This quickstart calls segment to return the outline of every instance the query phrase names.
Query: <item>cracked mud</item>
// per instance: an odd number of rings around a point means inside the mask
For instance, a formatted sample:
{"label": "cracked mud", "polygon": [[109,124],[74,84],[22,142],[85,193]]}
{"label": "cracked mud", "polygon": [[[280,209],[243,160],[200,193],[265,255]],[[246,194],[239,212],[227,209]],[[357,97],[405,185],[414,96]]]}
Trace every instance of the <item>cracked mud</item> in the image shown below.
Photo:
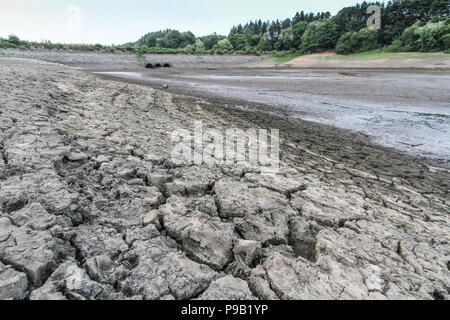
{"label": "cracked mud", "polygon": [[[448,299],[450,288],[449,266],[450,254],[449,234],[450,174],[448,170],[370,143],[356,134],[323,125],[221,106],[139,85],[102,80],[95,76],[59,65],[29,60],[0,59],[0,299]],[[177,166],[171,160],[171,132],[180,128],[190,130],[197,119],[203,121],[205,127],[280,128],[282,167],[277,175],[266,175],[249,166]]]}

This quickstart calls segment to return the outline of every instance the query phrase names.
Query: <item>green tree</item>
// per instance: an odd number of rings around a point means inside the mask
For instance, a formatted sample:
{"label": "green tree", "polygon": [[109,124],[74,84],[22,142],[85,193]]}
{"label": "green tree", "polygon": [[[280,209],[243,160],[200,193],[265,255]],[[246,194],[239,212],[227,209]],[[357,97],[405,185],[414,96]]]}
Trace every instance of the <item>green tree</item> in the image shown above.
{"label": "green tree", "polygon": [[339,34],[336,30],[335,24],[330,20],[326,20],[318,22],[313,22],[308,25],[308,27],[302,37],[302,51],[310,53],[319,52],[334,48],[338,39]]}
{"label": "green tree", "polygon": [[293,26],[293,33],[292,48],[299,49],[301,46],[302,41],[302,37],[306,30],[308,26],[308,23],[305,21],[301,21]]}
{"label": "green tree", "polygon": [[20,37],[18,37],[15,35],[9,35],[8,38],[8,42],[9,42],[15,45],[19,45],[21,42],[19,38]]}
{"label": "green tree", "polygon": [[278,50],[288,50],[292,48],[293,46],[293,38],[294,40],[293,32],[293,28],[289,27],[289,28],[284,29],[281,34],[281,36],[279,40]]}
{"label": "green tree", "polygon": [[169,48],[179,48],[183,40],[182,36],[180,32],[176,30],[171,30],[166,34],[165,38],[166,46]]}
{"label": "green tree", "polygon": [[354,53],[370,51],[375,49],[379,46],[378,41],[378,34],[377,30],[373,29],[364,28],[357,32],[348,32],[342,35],[337,42],[335,51],[339,54],[350,54]]}
{"label": "green tree", "polygon": [[230,35],[228,38],[228,39],[232,45],[235,50],[244,50],[246,46],[246,38],[244,35],[236,33],[237,34]]}
{"label": "green tree", "polygon": [[257,46],[257,50],[260,51],[268,51],[272,50],[272,47],[270,42],[269,37],[267,33],[266,33],[262,35],[259,42]]}
{"label": "green tree", "polygon": [[218,42],[214,47],[213,49],[218,53],[229,52],[233,50],[233,47],[231,43],[228,39],[224,39],[219,41]]}
{"label": "green tree", "polygon": [[188,45],[192,45],[195,44],[196,38],[194,34],[192,32],[188,31],[187,32],[183,32],[181,35],[181,42],[179,45],[179,47],[184,47]]}

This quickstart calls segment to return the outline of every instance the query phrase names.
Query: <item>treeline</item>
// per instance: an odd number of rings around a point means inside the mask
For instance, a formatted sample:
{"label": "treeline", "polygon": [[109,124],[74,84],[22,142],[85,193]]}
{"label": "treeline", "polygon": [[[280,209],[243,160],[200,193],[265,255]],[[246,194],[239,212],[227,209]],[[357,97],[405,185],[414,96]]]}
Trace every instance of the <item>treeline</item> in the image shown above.
{"label": "treeline", "polygon": [[[258,20],[233,26],[227,36],[213,34],[197,38],[191,31],[183,32],[168,29],[149,33],[135,42],[117,46],[85,45],[69,45],[53,44],[49,42],[37,43],[24,42],[13,36],[7,39],[0,38],[0,47],[15,47],[24,48],[34,46],[49,48],[84,50],[100,50],[134,52],[138,54],[153,53],[222,54],[226,53],[257,54],[272,52],[288,52],[302,54],[320,52],[334,49],[338,54],[347,54],[368,51],[380,48],[390,51],[448,51],[450,47],[450,31],[449,0],[393,0],[386,3],[374,2],[365,2],[341,9],[334,17],[329,12],[307,13],[299,11],[291,18],[273,21]],[[366,11],[370,5],[380,6],[381,20],[381,30],[367,29],[367,21],[370,15]]]}
{"label": "treeline", "polygon": [[[332,17],[329,12],[309,13],[302,11],[298,12],[292,17],[284,20],[268,21],[259,20],[237,25],[232,27],[227,37],[214,34],[197,38],[190,32],[181,33],[175,30],[170,30],[148,33],[133,45],[161,48],[183,49],[186,53],[229,53],[233,52],[258,54],[262,52],[279,51],[287,51],[305,53],[312,53],[335,49],[338,53],[345,54],[371,50],[382,47],[395,51],[415,50],[430,51],[449,50],[449,0],[394,0],[386,3],[374,2],[365,2],[344,8]],[[370,5],[376,5],[380,7],[381,13],[381,30],[367,29],[367,21],[370,15],[366,12]]]}

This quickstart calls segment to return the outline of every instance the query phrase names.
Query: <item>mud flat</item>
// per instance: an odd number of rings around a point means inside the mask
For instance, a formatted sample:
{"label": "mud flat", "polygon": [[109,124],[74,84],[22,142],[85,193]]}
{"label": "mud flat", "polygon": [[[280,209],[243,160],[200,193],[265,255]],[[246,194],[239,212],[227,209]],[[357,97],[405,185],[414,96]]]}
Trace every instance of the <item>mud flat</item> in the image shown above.
{"label": "mud flat", "polygon": [[122,70],[132,68],[141,68],[146,62],[163,63],[167,63],[178,69],[206,68],[221,68],[221,69],[252,64],[265,65],[273,65],[271,61],[265,62],[261,62],[261,57],[254,56],[234,55],[197,55],[175,54],[147,54],[139,57],[135,54],[120,53],[88,52],[64,50],[54,50],[40,49],[30,50],[4,49],[0,48],[0,57],[5,56],[9,57],[37,59],[49,62],[67,65],[73,67],[103,69],[111,69]]}
{"label": "mud flat", "polygon": [[431,158],[443,166],[450,166],[450,94],[447,89],[450,85],[450,71],[427,70],[423,71],[409,70],[329,69],[259,68],[232,68],[211,70],[197,69],[144,70],[141,68],[122,71],[89,70],[104,78],[147,85],[157,88],[166,85],[169,92],[193,95],[227,105],[237,105],[247,109],[254,105],[253,109],[292,118],[298,118],[347,129],[367,135],[375,143],[394,148],[415,156]]}
{"label": "mud flat", "polygon": [[[449,170],[371,143],[363,136],[349,131],[268,112],[256,103],[245,108],[227,107],[205,98],[175,94],[136,84],[105,80],[95,75],[59,65],[37,61],[5,58],[0,60],[0,298],[31,299],[449,299],[450,223]],[[195,120],[210,128],[280,128],[281,169],[276,175],[261,174],[260,168],[247,165],[176,165],[171,158],[171,133],[177,129],[192,130]]]}

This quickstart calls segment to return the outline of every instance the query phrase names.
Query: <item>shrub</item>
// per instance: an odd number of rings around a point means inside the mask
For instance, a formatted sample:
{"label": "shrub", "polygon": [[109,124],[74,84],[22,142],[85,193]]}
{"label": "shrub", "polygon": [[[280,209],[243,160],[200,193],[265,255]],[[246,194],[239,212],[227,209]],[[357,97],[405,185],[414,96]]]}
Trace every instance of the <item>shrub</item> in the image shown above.
{"label": "shrub", "polygon": [[19,37],[18,37],[14,35],[9,35],[8,39],[8,43],[9,42],[15,45],[20,45],[21,41],[20,41]]}
{"label": "shrub", "polygon": [[417,31],[420,27],[421,26],[417,23],[405,29],[400,37],[397,41],[396,46],[398,46],[401,50],[398,51],[418,51],[420,48],[419,44],[419,40],[420,36],[417,33]]}
{"label": "shrub", "polygon": [[261,36],[260,40],[257,46],[257,50],[260,51],[268,51],[272,50],[272,46],[271,45],[270,40],[267,33],[266,33],[262,36]]}
{"label": "shrub", "polygon": [[349,54],[370,51],[378,48],[378,34],[377,30],[373,29],[364,28],[357,32],[348,32],[341,36],[338,41],[336,45],[336,53],[341,54]]}
{"label": "shrub", "polygon": [[309,53],[320,52],[330,49],[334,48],[338,39],[338,33],[335,24],[330,20],[311,22],[302,37],[302,46],[301,44],[302,51]]}
{"label": "shrub", "polygon": [[347,32],[340,37],[336,45],[335,51],[337,54],[341,54],[345,55],[355,53],[358,46],[358,34],[355,32]]}
{"label": "shrub", "polygon": [[446,49],[444,43],[447,36],[450,32],[450,29],[444,20],[436,23],[429,22],[425,26],[418,28],[414,33],[419,36],[418,43],[420,51],[435,51],[442,50]]}
{"label": "shrub", "polygon": [[[216,53],[221,54],[226,53],[224,52],[229,52],[233,50],[233,47],[231,43],[228,39],[224,39],[217,42],[217,44],[213,48]],[[220,52],[222,53],[219,53]]]}
{"label": "shrub", "polygon": [[184,52],[187,54],[194,54],[196,53],[196,49],[193,45],[189,45],[184,48]]}
{"label": "shrub", "polygon": [[434,51],[445,50],[450,47],[450,26],[448,18],[447,21],[433,22],[429,22],[425,25],[421,26],[417,23],[405,29],[401,36],[396,40],[393,43],[388,49],[390,51]]}
{"label": "shrub", "polygon": [[194,47],[195,49],[195,53],[200,54],[200,53],[204,53],[206,51],[206,47],[203,41],[199,39],[198,38],[195,42]]}

